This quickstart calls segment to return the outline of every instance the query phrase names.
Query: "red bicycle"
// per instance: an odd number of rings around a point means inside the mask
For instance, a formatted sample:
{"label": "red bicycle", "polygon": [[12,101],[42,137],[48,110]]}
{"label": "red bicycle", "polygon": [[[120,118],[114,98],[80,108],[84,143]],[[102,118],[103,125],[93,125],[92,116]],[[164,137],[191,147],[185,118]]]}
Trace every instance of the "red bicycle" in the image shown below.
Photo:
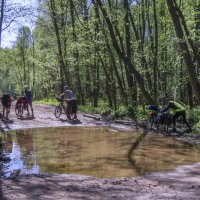
{"label": "red bicycle", "polygon": [[26,97],[22,96],[24,97],[19,97],[17,100],[15,107],[15,112],[18,117],[22,117],[25,110],[28,112],[28,103]]}

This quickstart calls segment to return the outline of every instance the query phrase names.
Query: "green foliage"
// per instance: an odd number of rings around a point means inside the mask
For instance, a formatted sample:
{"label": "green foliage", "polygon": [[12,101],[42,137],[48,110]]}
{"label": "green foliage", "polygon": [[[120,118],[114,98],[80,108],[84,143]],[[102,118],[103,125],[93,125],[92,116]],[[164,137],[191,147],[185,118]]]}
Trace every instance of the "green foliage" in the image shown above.
{"label": "green foliage", "polygon": [[109,108],[106,104],[100,103],[98,107],[93,107],[95,106],[89,105],[90,104],[84,106],[82,105],[81,105],[78,107],[80,111],[87,112],[85,113],[99,114],[103,114],[101,113],[109,110]]}
{"label": "green foliage", "polygon": [[58,101],[55,99],[41,99],[43,100],[34,101],[34,103],[39,104],[43,104],[55,106],[58,105]]}
{"label": "green foliage", "polygon": [[193,128],[198,129],[200,129],[200,121],[196,123],[193,127]]}
{"label": "green foliage", "polygon": [[187,112],[188,117],[189,121],[193,126],[194,129],[200,129],[200,107],[198,106],[192,109],[188,109]]}
{"label": "green foliage", "polygon": [[[44,10],[38,17],[34,30],[32,31],[26,26],[19,27],[17,39],[12,49],[1,49],[0,54],[0,92],[6,91],[21,95],[23,86],[26,82],[33,91],[35,99],[47,99],[40,102],[55,105],[57,101],[49,100],[61,93],[60,89],[66,82],[74,90],[79,101],[85,103],[85,98],[93,103],[96,97],[98,104],[98,108],[93,107],[92,104],[84,106],[79,106],[80,109],[92,113],[100,113],[109,111],[110,107],[106,103],[102,104],[102,99],[118,109],[112,112],[116,117],[125,118],[137,118],[144,119],[148,116],[144,113],[142,106],[128,106],[127,108],[123,105],[119,84],[120,80],[128,102],[132,101],[132,92],[133,88],[130,87],[128,77],[130,70],[121,58],[117,55],[106,23],[99,8],[93,5],[88,9],[87,1],[73,1],[73,8],[71,8],[68,1],[55,0],[55,8],[50,7],[49,0],[39,3]],[[144,80],[145,87],[148,93],[153,96],[154,79],[157,80],[156,87],[158,93],[156,97],[158,101],[167,93],[172,96],[176,93],[176,98],[182,100],[187,104],[188,98],[187,85],[188,77],[177,37],[175,34],[173,22],[169,13],[165,0],[156,1],[156,7],[158,27],[158,44],[156,73],[154,69],[155,34],[155,21],[154,17],[153,1],[149,1],[146,5],[142,0],[128,5],[130,9],[139,39],[137,41],[132,22],[128,23],[125,22],[126,9],[121,1],[109,5],[107,0],[103,3],[113,26],[116,39],[126,55],[127,43],[127,36],[124,31],[127,25],[130,31],[130,50],[132,55],[131,60],[136,66],[136,68]],[[196,15],[197,1],[187,0],[183,0],[180,4],[180,9],[184,15],[187,27],[194,44],[198,44],[199,40],[199,32],[195,18]],[[144,97],[139,89],[137,83],[135,88],[137,95],[136,99],[141,105]],[[197,113],[196,122],[200,120]],[[100,19],[96,16],[98,11]],[[57,26],[55,27],[55,17]],[[51,13],[55,11],[55,15]],[[150,81],[152,85],[150,88]]]}

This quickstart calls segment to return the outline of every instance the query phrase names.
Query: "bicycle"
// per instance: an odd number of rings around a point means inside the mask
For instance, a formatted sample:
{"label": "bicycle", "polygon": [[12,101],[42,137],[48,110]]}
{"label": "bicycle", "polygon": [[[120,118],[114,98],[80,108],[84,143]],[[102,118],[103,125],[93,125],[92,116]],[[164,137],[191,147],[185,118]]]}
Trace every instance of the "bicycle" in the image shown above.
{"label": "bicycle", "polygon": [[154,126],[158,129],[156,130],[161,130],[160,127],[163,126],[164,126],[164,132],[167,133],[169,132],[169,128],[172,123],[172,115],[169,113],[162,113],[154,112],[154,111],[150,113],[149,117],[149,121],[147,125],[147,132],[151,130]]}
{"label": "bicycle", "polygon": [[56,118],[58,118],[62,115],[60,114],[65,114],[66,112],[66,107],[64,105],[64,99],[62,98],[57,97],[56,99],[59,103],[60,104],[55,107],[55,112],[54,113]]}
{"label": "bicycle", "polygon": [[147,125],[147,132],[149,132],[154,126],[158,129],[159,126],[158,121],[159,121],[158,116],[158,112],[153,111],[149,113],[149,117]]}
{"label": "bicycle", "polygon": [[160,116],[159,123],[160,125],[164,125],[164,129],[165,133],[169,133],[169,128],[171,125],[173,120],[172,119],[172,115],[168,112],[163,112],[165,113],[161,113]]}
{"label": "bicycle", "polygon": [[[67,118],[69,119],[67,120],[71,120],[73,116],[72,110],[67,109],[68,103],[68,101],[65,101],[64,98],[57,97],[56,99],[59,103],[60,104],[55,107],[55,111],[54,113],[56,118],[58,118],[62,115],[60,114],[66,114]],[[65,107],[64,102],[66,102],[66,106]]]}
{"label": "bicycle", "polygon": [[15,112],[18,117],[22,117],[24,112],[24,110],[26,110],[28,114],[28,103],[26,101],[25,97],[19,97],[15,106]]}

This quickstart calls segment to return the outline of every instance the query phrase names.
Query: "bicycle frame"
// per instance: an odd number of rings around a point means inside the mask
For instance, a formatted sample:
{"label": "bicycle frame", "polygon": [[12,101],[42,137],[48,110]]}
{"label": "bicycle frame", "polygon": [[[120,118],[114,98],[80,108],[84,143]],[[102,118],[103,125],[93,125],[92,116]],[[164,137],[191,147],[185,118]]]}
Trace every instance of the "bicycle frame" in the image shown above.
{"label": "bicycle frame", "polygon": [[[64,101],[65,102],[63,98],[56,98],[59,103],[55,108],[55,117],[58,118],[59,118],[61,114],[66,114],[67,116],[67,105],[64,105]],[[67,101],[66,102],[67,104]]]}
{"label": "bicycle frame", "polygon": [[[61,110],[64,111],[64,115],[66,112],[66,106],[64,105],[64,101],[61,101],[59,104],[59,106],[63,109]],[[63,112],[62,112],[61,114],[63,114]]]}
{"label": "bicycle frame", "polygon": [[150,114],[149,120],[147,128],[149,128],[146,130],[150,131],[152,129],[153,125],[155,125],[158,131],[159,129],[160,131],[160,127],[163,126],[164,126],[165,130],[166,133],[168,133],[169,129],[170,124],[171,126],[171,116],[169,114],[165,113],[164,113],[163,117],[161,113],[160,114],[156,112],[154,112]]}
{"label": "bicycle frame", "polygon": [[[66,101],[62,98],[56,98],[59,103],[59,104],[60,105],[56,106],[55,111],[55,117],[57,118],[61,117],[59,116],[64,113],[67,116],[68,120],[71,120],[73,116],[74,117],[76,114],[77,113],[72,113],[72,109],[70,108],[69,110],[68,105],[68,101]],[[66,102],[66,106],[65,104]]]}

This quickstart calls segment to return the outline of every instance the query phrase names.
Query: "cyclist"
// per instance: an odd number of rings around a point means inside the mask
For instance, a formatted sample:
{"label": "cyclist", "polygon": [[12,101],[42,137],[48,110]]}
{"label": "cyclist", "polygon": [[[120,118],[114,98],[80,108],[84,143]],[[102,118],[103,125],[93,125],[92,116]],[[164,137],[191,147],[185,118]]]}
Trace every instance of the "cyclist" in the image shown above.
{"label": "cyclist", "polygon": [[69,120],[70,118],[71,120],[70,113],[74,114],[74,115],[73,119],[77,119],[77,100],[72,90],[70,90],[70,89],[67,85],[65,86],[64,87],[64,93],[63,93],[59,96],[62,97],[60,98],[65,97],[68,103],[67,102],[66,114]]}
{"label": "cyclist", "polygon": [[7,120],[9,120],[8,116],[10,112],[11,103],[12,99],[11,101],[11,95],[8,93],[4,93],[2,97],[1,98],[1,102],[3,106],[3,117]]}
{"label": "cyclist", "polygon": [[165,98],[164,102],[165,101],[166,108],[165,108],[160,112],[165,112],[171,110],[172,110],[174,114],[173,115],[173,126],[174,126],[173,130],[176,131],[176,119],[181,116],[182,116],[183,120],[183,121],[187,126],[189,130],[190,133],[192,130],[189,123],[187,122],[186,117],[186,110],[184,106],[179,103],[175,101],[170,101],[170,99],[169,98]]}
{"label": "cyclist", "polygon": [[160,117],[158,114],[160,111],[160,110],[159,106],[152,104],[153,105],[149,105],[145,108],[149,111],[150,111],[149,115],[152,120],[153,118],[153,121],[159,123]]}
{"label": "cyclist", "polygon": [[29,107],[30,106],[32,114],[33,119],[34,117],[34,115],[32,103],[32,94],[30,90],[29,90],[27,85],[24,85],[24,95],[26,98],[29,106],[27,108],[28,116],[30,116]]}
{"label": "cyclist", "polygon": [[154,105],[148,105],[146,108],[151,111],[154,112],[159,112],[160,110],[160,108],[158,106]]}

